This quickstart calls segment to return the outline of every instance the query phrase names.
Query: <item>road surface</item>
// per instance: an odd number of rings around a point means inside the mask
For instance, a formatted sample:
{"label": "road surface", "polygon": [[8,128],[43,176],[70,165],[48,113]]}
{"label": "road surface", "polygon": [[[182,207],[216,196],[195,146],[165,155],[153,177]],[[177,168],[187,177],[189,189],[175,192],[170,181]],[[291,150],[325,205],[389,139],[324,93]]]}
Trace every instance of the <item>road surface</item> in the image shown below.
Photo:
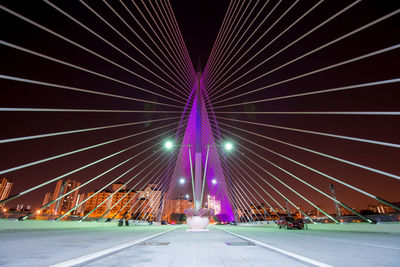
{"label": "road surface", "polygon": [[[210,232],[186,232],[186,227],[166,226],[139,226],[119,227],[113,226],[100,228],[37,230],[0,230],[0,266],[49,266],[80,257],[85,257],[93,253],[116,247],[149,236],[171,230],[144,243],[140,243],[90,261],[83,265],[88,266],[207,266],[310,266],[310,262],[301,260],[301,256],[319,263],[334,266],[399,266],[400,260],[400,233],[369,233],[311,230],[287,230],[257,226],[209,226]],[[237,234],[261,243],[255,246],[230,233]],[[279,249],[288,253],[292,256],[275,251]],[[266,249],[262,244],[271,247]]]}

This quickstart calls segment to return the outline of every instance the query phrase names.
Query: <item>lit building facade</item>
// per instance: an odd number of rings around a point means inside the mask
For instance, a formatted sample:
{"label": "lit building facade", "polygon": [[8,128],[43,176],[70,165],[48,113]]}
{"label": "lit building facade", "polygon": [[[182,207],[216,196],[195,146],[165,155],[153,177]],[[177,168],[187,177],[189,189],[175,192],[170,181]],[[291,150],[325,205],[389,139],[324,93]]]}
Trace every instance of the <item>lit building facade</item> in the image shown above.
{"label": "lit building facade", "polygon": [[[99,206],[96,210],[89,215],[89,217],[99,217],[103,215],[111,206],[112,201],[112,197],[106,201],[105,200],[112,194],[112,192],[108,190],[104,190],[100,192],[91,192],[87,194],[87,198],[89,199],[86,203],[84,213],[86,215],[98,206]],[[101,203],[104,201],[105,201],[102,205]]]}
{"label": "lit building facade", "polygon": [[[43,206],[52,201],[53,192],[52,194],[52,192],[48,192],[47,194],[46,192],[42,205]],[[47,208],[46,210],[48,210]]]}
{"label": "lit building facade", "polygon": [[[132,190],[133,191],[129,192],[126,190],[120,190],[119,192],[112,196],[112,205],[110,206],[114,206],[109,213],[109,217],[112,217],[117,214],[118,215],[114,218],[121,218],[126,214],[128,213],[132,206],[133,205],[137,202],[137,196],[138,198],[136,191]],[[130,216],[126,217],[130,219]],[[118,205],[116,203],[119,201]],[[115,206],[113,205],[116,204]]]}
{"label": "lit building facade", "polygon": [[31,207],[32,209],[31,205],[25,204],[17,204],[16,209],[16,211],[31,211]]}
{"label": "lit building facade", "polygon": [[[46,193],[43,201],[43,205],[44,205],[50,202],[55,201],[43,211],[54,215],[59,215],[63,214],[73,208],[77,204],[77,200],[79,193],[79,189],[75,190],[76,188],[80,186],[80,182],[73,180],[70,179],[66,180],[58,180],[55,189],[53,193]],[[64,197],[60,197],[68,193],[70,193]],[[54,200],[58,199],[57,201]]]}
{"label": "lit building facade", "polygon": [[165,193],[160,189],[158,189],[156,184],[150,184],[142,191],[138,191],[138,199],[139,203],[131,212],[135,215],[139,215],[139,218],[148,219],[153,220],[158,213],[161,208],[162,202],[164,199]]}
{"label": "lit building facade", "polygon": [[87,198],[90,198],[86,203],[83,214],[87,214],[94,210],[88,217],[100,217],[106,212],[111,209],[103,218],[111,218],[115,216],[115,218],[122,218],[131,208],[138,200],[138,193],[134,190],[127,190],[123,182],[119,182],[112,185],[112,191],[106,190],[99,192],[91,192],[87,194]]}
{"label": "lit building facade", "polygon": [[216,199],[215,196],[212,196],[208,195],[207,202],[207,207],[214,210],[215,215],[217,215],[221,213],[221,201]]}
{"label": "lit building facade", "polygon": [[169,199],[165,200],[165,208],[164,213],[163,220],[168,221],[174,220],[172,217],[173,214],[184,214],[184,210],[186,209],[193,208],[193,202],[187,199],[182,196],[179,197],[175,199]]}
{"label": "lit building facade", "polygon": [[76,202],[76,205],[79,205],[75,212],[76,215],[82,216],[85,209],[86,203],[80,204],[85,200],[86,194],[84,193],[80,194],[78,194]]}
{"label": "lit building facade", "polygon": [[[13,182],[6,179],[7,178],[3,178],[1,179],[0,188],[0,200],[6,199],[9,195],[13,184]],[[5,205],[5,203],[1,204],[0,205],[0,209],[3,209]]]}
{"label": "lit building facade", "polygon": [[394,208],[391,207],[383,204],[378,204],[380,205],[368,205],[368,209],[374,212],[375,213],[384,214],[391,213],[395,212]]}

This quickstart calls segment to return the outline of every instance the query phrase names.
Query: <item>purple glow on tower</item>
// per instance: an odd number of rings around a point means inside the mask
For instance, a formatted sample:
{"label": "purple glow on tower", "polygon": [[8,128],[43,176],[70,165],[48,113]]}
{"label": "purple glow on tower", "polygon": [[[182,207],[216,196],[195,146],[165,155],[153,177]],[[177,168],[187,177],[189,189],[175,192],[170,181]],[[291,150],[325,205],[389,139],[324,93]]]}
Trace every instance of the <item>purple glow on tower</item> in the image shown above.
{"label": "purple glow on tower", "polygon": [[[233,211],[228,193],[224,175],[217,149],[222,149],[217,147],[214,138],[201,90],[197,90],[196,94],[188,120],[185,132],[178,156],[177,163],[175,167],[173,178],[174,179],[171,183],[169,191],[169,195],[172,196],[172,192],[177,183],[177,179],[181,177],[185,177],[187,181],[191,180],[190,162],[189,155],[189,144],[191,149],[191,157],[193,164],[197,152],[202,154],[202,174],[204,174],[204,169],[207,151],[207,146],[210,146],[207,166],[205,196],[208,194],[214,196],[221,204],[221,214],[223,214],[230,220],[234,220]],[[218,184],[213,183],[213,179],[218,179]],[[185,185],[186,190],[190,190],[187,187],[189,183]]]}

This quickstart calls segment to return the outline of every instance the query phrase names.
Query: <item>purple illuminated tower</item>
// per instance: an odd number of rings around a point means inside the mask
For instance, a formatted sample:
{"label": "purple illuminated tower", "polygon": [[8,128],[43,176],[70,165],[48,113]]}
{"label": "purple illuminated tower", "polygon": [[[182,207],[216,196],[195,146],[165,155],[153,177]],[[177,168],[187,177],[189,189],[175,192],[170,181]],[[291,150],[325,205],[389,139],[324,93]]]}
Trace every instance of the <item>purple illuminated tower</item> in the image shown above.
{"label": "purple illuminated tower", "polygon": [[202,204],[201,202],[202,180],[202,144],[201,140],[202,130],[202,104],[202,100],[201,85],[200,83],[202,74],[199,67],[197,73],[198,83],[197,83],[195,103],[195,134],[196,138],[195,139],[195,172],[194,179],[195,187],[194,185],[195,191],[195,198],[194,202],[195,204],[195,208],[197,209],[201,208]]}
{"label": "purple illuminated tower", "polygon": [[[213,132],[205,105],[204,98],[204,93],[202,85],[202,74],[200,70],[197,73],[198,82],[193,89],[193,93],[194,100],[187,123],[182,143],[182,145],[177,145],[180,149],[171,184],[167,195],[171,197],[183,191],[192,192],[195,208],[198,209],[205,206],[201,199],[207,199],[207,195],[213,196],[221,205],[221,209],[220,214],[224,216],[224,220],[234,220],[233,212],[230,198],[229,198],[225,179],[217,149],[221,149],[216,144],[214,140]],[[179,178],[183,178],[189,182],[182,186],[177,182]]]}

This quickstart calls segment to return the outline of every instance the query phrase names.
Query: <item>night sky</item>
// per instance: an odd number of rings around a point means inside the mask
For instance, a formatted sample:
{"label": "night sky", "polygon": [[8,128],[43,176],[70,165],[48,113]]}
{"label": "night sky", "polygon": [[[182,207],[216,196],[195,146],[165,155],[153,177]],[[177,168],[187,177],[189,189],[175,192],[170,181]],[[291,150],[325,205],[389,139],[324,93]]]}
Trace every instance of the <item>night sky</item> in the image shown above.
{"label": "night sky", "polygon": [[[398,49],[287,82],[252,93],[247,92],[305,73],[395,45],[400,43],[400,14],[395,15],[289,65],[241,87],[245,83],[275,68],[400,8],[398,1],[362,1],[311,34],[236,81],[230,83],[354,1],[324,1],[278,39],[273,39],[315,5],[319,1],[299,1],[261,40],[256,41],[295,2],[283,0],[262,25],[261,22],[279,1],[271,0],[246,33],[251,21],[265,1],[245,1],[242,10],[250,3],[242,19],[256,6],[231,46],[232,56],[247,39],[248,41],[228,65],[220,64],[216,69],[225,76],[218,84],[240,67],[242,68],[228,80],[209,92],[222,138],[229,138],[235,142],[235,152],[228,158],[232,180],[243,179],[250,175],[284,205],[282,199],[267,186],[252,170],[281,190],[288,198],[309,210],[311,207],[251,162],[255,162],[311,200],[333,212],[332,202],[266,162],[261,158],[271,161],[329,194],[329,184],[334,183],[338,199],[351,206],[361,208],[377,202],[326,178],[267,151],[262,146],[323,172],[391,202],[399,202],[400,181],[392,178],[295,148],[261,137],[266,136],[400,176],[400,149],[396,148],[260,126],[250,123],[261,123],[400,144],[400,121],[398,116],[380,115],[328,115],[260,114],[260,112],[319,111],[399,111],[399,83],[395,83],[273,101],[241,104],[264,99],[358,84],[399,78],[400,54]],[[67,177],[84,182],[137,154],[141,155],[81,190],[85,192],[98,189],[150,155],[155,157],[162,141],[174,135],[188,95],[179,88],[173,88],[44,2],[39,1],[2,1],[2,5],[70,39],[181,96],[181,99],[146,81],[4,11],[0,10],[1,26],[1,40],[56,58],[168,97],[162,97],[18,50],[1,44],[1,74],[146,100],[152,103],[120,99],[45,86],[0,79],[1,87],[0,103],[2,108],[35,108],[133,110],[146,111],[140,113],[78,112],[0,112],[2,124],[0,135],[2,139],[142,121],[150,121],[141,124],[96,131],[1,144],[0,170],[4,170],[30,162],[148,130],[145,134],[20,170],[0,175],[14,181],[12,195],[153,137],[153,140]],[[170,2],[195,70],[199,62],[204,70],[230,1],[192,1],[176,0]],[[131,45],[78,1],[50,1],[87,26],[170,83],[175,83],[132,47],[132,43],[158,65],[158,59],[102,1],[86,2],[130,41]],[[7,204],[9,208],[21,204],[29,204],[39,208],[45,192],[53,191],[55,182]],[[156,47],[118,1],[107,1],[152,49]],[[151,31],[131,1],[123,1],[149,32]],[[143,2],[136,1],[139,8],[146,14]],[[253,61],[248,59],[268,45]],[[246,178],[254,187],[258,188],[252,179]],[[243,39],[232,49],[241,35]],[[258,31],[249,38],[252,33],[260,24]],[[165,66],[160,64],[162,68],[172,76]],[[150,165],[148,161],[137,169]],[[243,167],[242,171],[236,171],[237,166]]]}

